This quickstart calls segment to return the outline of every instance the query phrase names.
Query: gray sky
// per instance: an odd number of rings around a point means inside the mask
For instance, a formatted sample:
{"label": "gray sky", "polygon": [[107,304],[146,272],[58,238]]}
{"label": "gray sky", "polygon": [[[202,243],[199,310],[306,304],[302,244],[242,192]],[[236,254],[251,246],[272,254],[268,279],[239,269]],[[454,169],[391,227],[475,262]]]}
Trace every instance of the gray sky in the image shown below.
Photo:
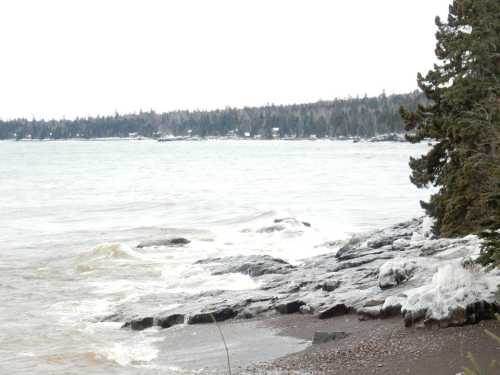
{"label": "gray sky", "polygon": [[415,73],[430,70],[434,61],[434,15],[446,16],[449,0],[125,0],[1,0],[0,5],[0,118],[24,117],[53,118],[136,112],[140,110],[206,109],[262,105],[269,103],[283,104],[305,102],[368,94],[377,96],[384,88],[388,94],[412,91],[416,88]]}

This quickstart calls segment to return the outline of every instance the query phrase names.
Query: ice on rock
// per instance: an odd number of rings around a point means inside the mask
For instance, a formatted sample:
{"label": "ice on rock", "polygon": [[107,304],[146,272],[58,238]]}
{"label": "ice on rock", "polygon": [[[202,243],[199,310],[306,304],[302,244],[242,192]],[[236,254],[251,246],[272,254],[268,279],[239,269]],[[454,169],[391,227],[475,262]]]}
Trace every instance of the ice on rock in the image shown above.
{"label": "ice on rock", "polygon": [[449,319],[457,309],[465,310],[469,306],[479,301],[493,302],[492,287],[496,282],[494,276],[483,272],[480,270],[470,270],[463,267],[460,261],[455,262],[440,267],[434,275],[429,283],[420,287],[406,291],[407,299],[402,302],[402,310],[408,312],[426,311],[426,318],[431,319],[440,320]]}
{"label": "ice on rock", "polygon": [[401,259],[397,259],[388,261],[382,265],[379,269],[379,275],[378,284],[381,289],[385,289],[397,286],[402,283],[406,281],[410,278],[417,267],[416,262],[412,260]]}

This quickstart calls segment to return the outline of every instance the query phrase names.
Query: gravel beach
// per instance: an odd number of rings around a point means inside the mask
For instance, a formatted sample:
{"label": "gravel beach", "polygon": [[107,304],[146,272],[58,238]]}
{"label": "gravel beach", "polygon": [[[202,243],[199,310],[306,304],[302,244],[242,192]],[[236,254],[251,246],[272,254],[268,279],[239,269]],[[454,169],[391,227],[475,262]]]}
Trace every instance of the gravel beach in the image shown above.
{"label": "gravel beach", "polygon": [[[320,320],[308,315],[295,314],[286,316],[277,316],[259,321],[262,326],[279,330],[280,334],[297,338],[311,340],[315,331],[342,331],[348,333],[348,337],[321,344],[315,344],[300,352],[283,357],[270,362],[255,364],[245,369],[240,369],[239,374],[422,374],[460,374],[470,363],[466,356],[468,352],[472,353],[482,368],[486,368],[492,359],[500,360],[500,346],[483,331],[487,329],[500,335],[500,323],[496,321],[483,321],[478,324],[461,327],[437,328],[405,328],[400,318],[380,320],[359,321],[356,315],[348,315],[326,320]],[[484,374],[500,374],[500,368]]]}

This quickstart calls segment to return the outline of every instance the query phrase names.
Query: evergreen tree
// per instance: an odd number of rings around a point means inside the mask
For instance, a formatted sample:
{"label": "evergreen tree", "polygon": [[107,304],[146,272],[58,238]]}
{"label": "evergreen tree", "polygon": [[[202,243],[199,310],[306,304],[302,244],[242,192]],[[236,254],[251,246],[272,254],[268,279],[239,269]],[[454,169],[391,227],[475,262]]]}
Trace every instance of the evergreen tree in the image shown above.
{"label": "evergreen tree", "polygon": [[433,185],[440,188],[423,206],[429,215],[435,218],[435,233],[444,236],[457,236],[472,233],[482,233],[488,240],[485,250],[486,259],[499,261],[500,255],[499,239],[500,219],[500,11],[500,0],[455,0],[450,6],[448,20],[444,23],[437,16],[436,55],[441,62],[424,77],[419,74],[417,79],[419,87],[430,101],[429,106],[420,105],[414,113],[401,107],[401,113],[407,129],[414,134],[408,136],[410,141],[417,142],[425,138],[431,138],[438,141],[426,155],[409,160],[412,171],[411,181],[418,187]]}

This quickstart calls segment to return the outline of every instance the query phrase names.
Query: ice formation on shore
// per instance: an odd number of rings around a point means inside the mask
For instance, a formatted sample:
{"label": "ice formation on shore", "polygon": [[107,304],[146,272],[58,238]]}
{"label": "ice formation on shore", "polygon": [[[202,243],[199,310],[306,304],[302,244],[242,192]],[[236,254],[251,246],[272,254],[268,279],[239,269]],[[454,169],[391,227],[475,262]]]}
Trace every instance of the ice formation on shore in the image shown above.
{"label": "ice formation on shore", "polygon": [[[250,290],[220,290],[204,292],[193,295],[183,294],[175,296],[176,309],[167,311],[159,310],[157,301],[139,300],[132,304],[124,304],[118,308],[115,314],[102,318],[106,320],[125,321],[125,327],[144,329],[154,325],[169,327],[165,322],[196,324],[209,322],[213,320],[244,319],[273,314],[305,313],[314,314],[323,319],[349,313],[357,313],[361,319],[382,318],[398,315],[404,316],[405,325],[420,324],[437,324],[441,326],[468,324],[491,318],[500,309],[497,290],[500,283],[500,270],[496,268],[488,270],[471,261],[479,255],[481,240],[472,235],[461,238],[447,239],[434,239],[431,234],[429,218],[421,218],[398,224],[381,230],[354,236],[347,241],[322,244],[330,251],[293,265],[283,260],[265,255],[241,255],[224,258],[201,259],[196,265],[215,275],[246,273],[260,286]],[[303,233],[313,229],[309,223],[303,223],[297,220],[285,220],[271,227],[277,231],[299,229]]]}

